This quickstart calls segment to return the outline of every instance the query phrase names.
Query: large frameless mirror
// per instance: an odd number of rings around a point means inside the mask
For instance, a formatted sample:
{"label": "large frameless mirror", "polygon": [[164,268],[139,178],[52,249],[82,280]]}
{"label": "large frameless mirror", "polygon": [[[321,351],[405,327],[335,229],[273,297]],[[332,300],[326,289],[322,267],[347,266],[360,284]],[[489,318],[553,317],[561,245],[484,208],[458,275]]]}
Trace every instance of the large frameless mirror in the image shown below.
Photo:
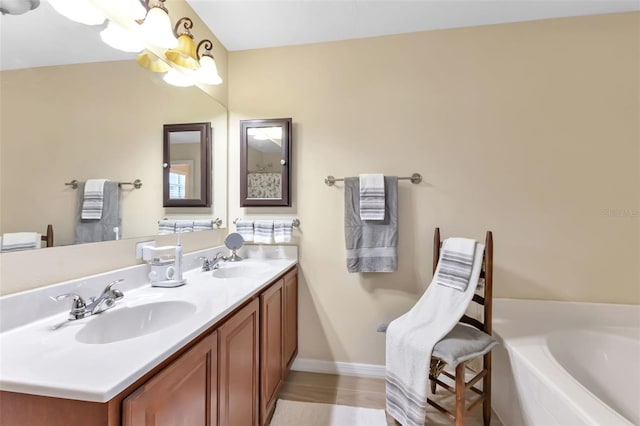
{"label": "large frameless mirror", "polygon": [[170,124],[164,125],[163,150],[164,154],[163,171],[163,207],[191,207],[204,206],[209,207],[211,203],[211,167],[210,163],[211,141],[211,122],[198,123]]}
{"label": "large frameless mirror", "polygon": [[291,118],[276,119],[246,120],[240,121],[241,133],[241,150],[240,179],[241,207],[254,206],[290,206],[290,158],[292,123]]}

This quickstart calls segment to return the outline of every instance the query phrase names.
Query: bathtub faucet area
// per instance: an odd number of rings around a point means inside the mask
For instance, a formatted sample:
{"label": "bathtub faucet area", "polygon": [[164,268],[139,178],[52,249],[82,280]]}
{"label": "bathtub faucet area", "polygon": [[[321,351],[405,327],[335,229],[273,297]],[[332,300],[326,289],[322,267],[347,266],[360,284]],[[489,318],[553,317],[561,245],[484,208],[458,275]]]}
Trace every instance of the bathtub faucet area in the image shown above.
{"label": "bathtub faucet area", "polygon": [[116,301],[121,299],[125,296],[121,290],[111,288],[116,284],[125,280],[123,279],[118,279],[109,283],[97,298],[91,297],[88,306],[82,297],[74,293],[67,293],[51,298],[56,301],[62,301],[71,298],[73,299],[71,309],[68,318],[70,320],[75,320],[85,318],[89,316],[97,314],[113,307]]}

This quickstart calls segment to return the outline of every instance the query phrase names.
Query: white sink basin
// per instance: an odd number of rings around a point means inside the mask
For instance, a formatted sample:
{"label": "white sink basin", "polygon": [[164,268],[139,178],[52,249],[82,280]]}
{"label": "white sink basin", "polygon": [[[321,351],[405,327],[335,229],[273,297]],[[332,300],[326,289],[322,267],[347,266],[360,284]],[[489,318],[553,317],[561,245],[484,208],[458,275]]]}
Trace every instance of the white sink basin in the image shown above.
{"label": "white sink basin", "polygon": [[87,344],[104,344],[133,338],[156,332],[173,325],[187,318],[196,311],[196,305],[181,301],[167,301],[165,302],[157,302],[131,307],[124,307],[101,313],[92,318],[88,322],[76,335],[76,341]]}
{"label": "white sink basin", "polygon": [[214,270],[213,276],[217,278],[237,278],[254,277],[267,272],[271,269],[269,265],[263,263],[240,261],[242,262],[230,263],[226,263],[218,269]]}

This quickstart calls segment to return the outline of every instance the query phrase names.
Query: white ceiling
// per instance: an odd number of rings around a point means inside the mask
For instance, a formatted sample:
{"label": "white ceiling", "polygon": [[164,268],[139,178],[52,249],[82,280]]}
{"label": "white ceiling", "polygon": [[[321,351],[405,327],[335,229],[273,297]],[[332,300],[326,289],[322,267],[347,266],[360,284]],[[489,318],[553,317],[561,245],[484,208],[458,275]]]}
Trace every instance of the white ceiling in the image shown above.
{"label": "white ceiling", "polygon": [[[540,0],[536,1],[516,0],[491,1],[487,0],[376,0],[294,0],[282,1],[260,0],[249,1],[239,0],[186,0],[229,51],[299,44],[448,28],[561,17],[633,11],[640,11],[640,0]],[[54,12],[47,0],[43,0],[39,8],[21,15],[1,15],[0,20],[0,69],[10,69],[65,64],[114,60],[133,59],[137,55],[123,53],[110,48],[99,39],[99,32],[104,26],[92,27],[72,22]]]}

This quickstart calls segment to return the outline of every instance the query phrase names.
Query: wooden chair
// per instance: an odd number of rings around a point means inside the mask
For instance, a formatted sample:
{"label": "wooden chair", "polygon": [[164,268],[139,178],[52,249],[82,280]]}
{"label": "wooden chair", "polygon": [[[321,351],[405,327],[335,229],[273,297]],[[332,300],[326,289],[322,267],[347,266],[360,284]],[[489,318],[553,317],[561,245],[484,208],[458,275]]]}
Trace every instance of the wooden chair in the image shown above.
{"label": "wooden chair", "polygon": [[53,245],[53,229],[51,224],[48,224],[46,234],[41,235],[41,240],[45,242],[46,243],[46,247],[52,247]]}
{"label": "wooden chair", "polygon": [[[455,414],[428,398],[427,403],[454,421],[456,426],[463,426],[468,412],[475,408],[481,402],[483,406],[483,422],[485,426],[490,425],[491,411],[491,349],[495,344],[495,340],[490,338],[492,329],[492,283],[493,261],[493,243],[492,234],[489,230],[486,234],[485,245],[482,268],[480,278],[484,278],[484,285],[482,290],[479,289],[473,297],[472,302],[483,306],[483,320],[480,321],[465,314],[459,322],[470,325],[476,329],[465,326],[458,325],[434,347],[434,355],[432,355],[429,375],[431,392],[435,394],[437,385],[456,395]],[[482,369],[469,381],[465,381],[465,373],[468,368],[467,364],[472,358],[450,366],[455,368],[455,375],[443,369],[447,364],[444,360],[435,355],[440,344],[447,345],[447,340],[456,329],[462,329],[489,343],[484,346],[485,349],[477,352],[485,352],[482,356]],[[434,275],[439,260],[441,247],[440,230],[436,227],[434,237],[433,268]],[[467,407],[465,398],[467,389],[478,395]],[[454,388],[438,378],[441,373],[454,381]],[[474,386],[479,380],[483,380],[481,390]]]}

